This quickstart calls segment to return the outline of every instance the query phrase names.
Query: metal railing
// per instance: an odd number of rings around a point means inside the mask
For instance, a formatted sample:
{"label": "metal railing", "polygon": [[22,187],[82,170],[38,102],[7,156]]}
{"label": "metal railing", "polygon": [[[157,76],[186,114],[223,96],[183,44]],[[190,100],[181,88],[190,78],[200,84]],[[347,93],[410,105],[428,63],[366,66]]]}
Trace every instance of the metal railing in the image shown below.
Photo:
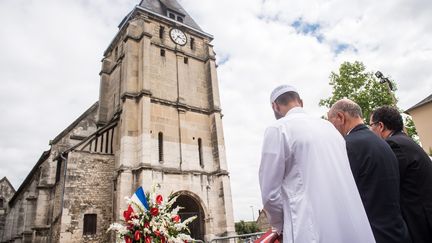
{"label": "metal railing", "polygon": [[254,233],[239,235],[230,236],[222,237],[217,237],[212,239],[209,243],[222,243],[220,242],[227,243],[252,243],[262,235],[266,232],[256,232],[258,233]]}

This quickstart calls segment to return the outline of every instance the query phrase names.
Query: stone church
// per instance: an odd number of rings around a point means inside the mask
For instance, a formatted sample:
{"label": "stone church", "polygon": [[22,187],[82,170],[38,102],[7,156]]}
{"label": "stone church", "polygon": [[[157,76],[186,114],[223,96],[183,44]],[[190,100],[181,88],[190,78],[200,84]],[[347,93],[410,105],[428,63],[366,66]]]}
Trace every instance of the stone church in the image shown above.
{"label": "stone church", "polygon": [[110,224],[122,218],[122,213],[126,208],[125,197],[132,195],[138,186],[149,190],[152,185],[158,185],[158,191],[166,195],[172,192],[179,195],[178,204],[185,207],[179,214],[184,217],[195,215],[199,216],[190,227],[194,239],[209,240],[215,237],[234,234],[234,227],[230,180],[226,161],[215,54],[210,43],[213,37],[202,30],[176,0],[143,0],[121,21],[118,31],[104,53],[100,75],[100,89],[99,100],[85,111],[82,115],[50,142],[50,150],[44,152],[22,184],[12,196],[6,199],[7,207],[4,224],[0,226],[0,242],[114,242],[113,234],[105,232]]}

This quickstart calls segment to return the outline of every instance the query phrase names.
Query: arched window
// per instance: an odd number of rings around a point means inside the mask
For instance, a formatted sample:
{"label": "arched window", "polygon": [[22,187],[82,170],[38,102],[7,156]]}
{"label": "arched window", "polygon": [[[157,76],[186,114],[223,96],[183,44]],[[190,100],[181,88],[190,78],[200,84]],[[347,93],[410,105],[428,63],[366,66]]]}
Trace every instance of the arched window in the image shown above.
{"label": "arched window", "polygon": [[0,198],[0,208],[3,208],[4,206],[4,202],[3,198]]}
{"label": "arched window", "polygon": [[160,132],[158,134],[158,146],[159,158],[159,162],[162,163],[163,161],[163,134],[164,133]]}
{"label": "arched window", "polygon": [[201,167],[204,167],[203,157],[202,146],[202,139],[200,138],[198,138],[198,148],[199,158],[199,162]]}

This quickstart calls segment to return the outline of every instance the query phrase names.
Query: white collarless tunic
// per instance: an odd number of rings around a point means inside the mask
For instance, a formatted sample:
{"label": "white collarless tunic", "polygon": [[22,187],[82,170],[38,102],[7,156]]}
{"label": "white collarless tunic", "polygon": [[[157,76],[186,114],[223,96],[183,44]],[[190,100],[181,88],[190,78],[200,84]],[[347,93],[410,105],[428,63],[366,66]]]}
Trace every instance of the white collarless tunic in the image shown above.
{"label": "white collarless tunic", "polygon": [[350,168],[344,139],[330,122],[321,119],[312,117],[305,113],[302,108],[297,107],[290,110],[285,117],[278,120],[266,129],[264,138],[259,176],[263,204],[271,225],[279,231],[283,231],[283,243],[289,243],[371,243],[375,241]]}

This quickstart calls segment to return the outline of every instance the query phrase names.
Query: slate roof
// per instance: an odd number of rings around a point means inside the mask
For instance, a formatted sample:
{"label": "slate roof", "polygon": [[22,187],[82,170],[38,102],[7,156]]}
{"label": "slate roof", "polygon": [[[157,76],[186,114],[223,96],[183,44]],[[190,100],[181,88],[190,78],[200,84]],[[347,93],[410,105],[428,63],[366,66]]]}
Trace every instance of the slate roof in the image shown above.
{"label": "slate roof", "polygon": [[415,105],[405,111],[405,113],[408,113],[413,110],[419,107],[429,103],[432,102],[432,94],[430,95]]}
{"label": "slate roof", "polygon": [[198,25],[176,0],[141,0],[139,6],[145,9],[160,15],[167,16],[167,10],[170,10],[181,14],[185,16],[183,22],[184,24],[197,30],[202,31],[202,30]]}

